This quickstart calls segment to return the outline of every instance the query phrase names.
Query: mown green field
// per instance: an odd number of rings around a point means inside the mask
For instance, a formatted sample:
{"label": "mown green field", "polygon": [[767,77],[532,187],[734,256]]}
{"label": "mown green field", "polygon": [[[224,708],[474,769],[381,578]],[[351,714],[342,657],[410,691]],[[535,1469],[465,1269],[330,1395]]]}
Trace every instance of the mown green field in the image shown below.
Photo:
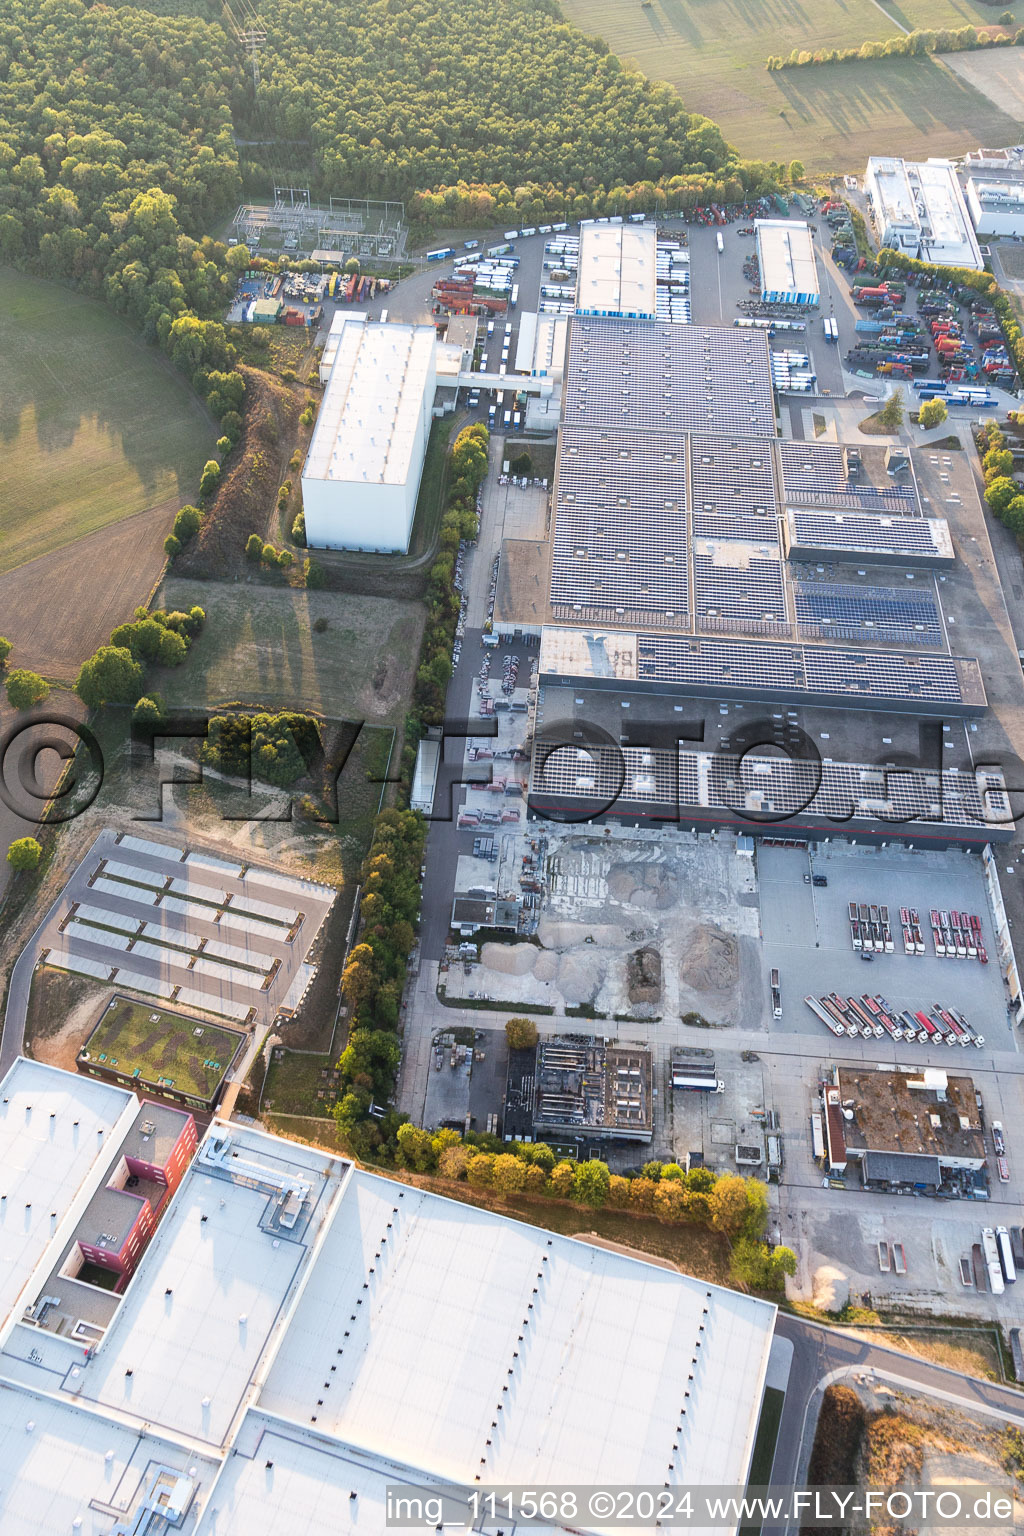
{"label": "mown green field", "polygon": [[173,708],[196,709],[238,701],[271,709],[313,709],[332,719],[363,720],[369,725],[400,726],[407,710],[424,622],[423,605],[411,601],[339,594],[272,585],[204,582],[169,576],[156,596],[160,606],[187,610],[198,603],[208,614],[203,634],[180,668],[162,674],[159,686],[165,702]]}
{"label": "mown green field", "polygon": [[[909,158],[959,152],[983,144],[1017,143],[1021,125],[974,87],[931,58],[897,59],[766,72],[763,61],[770,55],[786,55],[794,48],[842,48],[894,35],[902,29],[992,23],[1001,12],[972,0],[816,0],[811,8],[797,0],[658,0],[645,7],[637,0],[561,0],[566,16],[584,31],[604,37],[614,51],[653,77],[673,84],[689,108],[709,115],[744,156],[802,161],[810,171],[862,171],[869,154],[899,152]],[[1024,25],[1024,0],[1014,0],[1008,7]]]}
{"label": "mown green field", "polygon": [[213,448],[215,433],[198,400],[155,349],[149,348],[101,303],[46,282],[0,268],[0,573],[60,548],[93,531],[148,508],[193,499],[201,468]]}

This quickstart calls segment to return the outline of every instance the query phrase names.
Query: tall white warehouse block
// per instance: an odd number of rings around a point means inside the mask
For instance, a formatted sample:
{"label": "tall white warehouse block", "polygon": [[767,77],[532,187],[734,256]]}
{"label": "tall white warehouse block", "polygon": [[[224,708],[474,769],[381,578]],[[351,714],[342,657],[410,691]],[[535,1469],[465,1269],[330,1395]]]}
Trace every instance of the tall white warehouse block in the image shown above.
{"label": "tall white warehouse block", "polygon": [[437,378],[437,340],[433,325],[381,324],[369,321],[365,315],[339,316],[340,325],[332,327],[331,344],[334,356],[302,476],[303,503],[307,543],[310,548],[407,552],[430,428]]}

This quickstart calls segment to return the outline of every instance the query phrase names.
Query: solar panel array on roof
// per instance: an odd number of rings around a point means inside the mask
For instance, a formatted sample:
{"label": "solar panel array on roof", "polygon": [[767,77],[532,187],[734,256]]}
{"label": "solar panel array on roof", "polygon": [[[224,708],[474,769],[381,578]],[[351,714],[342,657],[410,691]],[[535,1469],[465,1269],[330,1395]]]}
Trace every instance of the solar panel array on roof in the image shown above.
{"label": "solar panel array on roof", "polygon": [[787,512],[790,550],[797,558],[820,550],[855,555],[887,555],[911,558],[931,564],[951,564],[954,558],[947,522],[943,519],[885,516],[854,512],[836,513],[820,510],[806,512],[791,508]]}
{"label": "solar panel array on roof", "polygon": [[775,479],[771,447],[760,439],[698,434],[690,437],[691,481],[691,496],[694,512],[715,513],[724,515],[749,514],[769,522],[776,510]]}
{"label": "solar panel array on roof", "polygon": [[609,614],[633,623],[655,616],[663,623],[687,622],[689,611],[687,553],[685,444],[669,434],[608,431],[570,426],[563,430],[555,495],[556,515],[553,543],[551,602],[556,613],[581,619],[608,620]]}
{"label": "solar panel array on roof", "polygon": [[785,499],[796,503],[833,508],[845,506],[912,516],[920,515],[921,510],[914,484],[905,482],[879,486],[850,477],[848,451],[840,445],[792,440],[783,440],[778,443]]}
{"label": "solar panel array on roof", "polygon": [[801,635],[810,638],[834,638],[857,641],[889,641],[894,643],[942,647],[943,637],[940,615],[932,593],[910,587],[905,589],[830,582],[798,581],[794,585],[796,615]]}
{"label": "solar panel array on roof", "polygon": [[695,509],[691,514],[692,532],[694,536],[718,540],[748,542],[778,547],[777,523],[774,516],[759,516],[755,514],[703,512]]}
{"label": "solar panel array on roof", "polygon": [[[553,798],[588,802],[624,800],[642,805],[688,808],[721,808],[752,816],[796,817],[804,814],[844,823],[854,816],[894,822],[938,822],[983,828],[1006,812],[1004,795],[989,796],[984,805],[974,776],[953,768],[938,772],[842,762],[805,760],[786,757],[643,748],[605,744],[581,749],[575,741],[535,759],[529,792],[543,804]],[[580,774],[580,760],[586,757],[587,775]]]}
{"label": "solar panel array on roof", "polygon": [[723,560],[723,551],[707,543],[703,548],[695,548],[693,558],[696,613],[700,627],[705,630],[724,629],[764,635],[788,635],[792,630],[787,614],[781,562],[767,550],[741,551],[739,546],[730,544]]}
{"label": "solar panel array on roof", "polygon": [[722,690],[734,694],[781,693],[792,701],[846,704],[856,701],[882,708],[901,706],[924,713],[940,712],[943,706],[954,706],[964,713],[985,708],[985,695],[979,665],[972,659],[740,641],[697,639],[667,635],[642,635],[637,638],[637,678],[705,693]]}
{"label": "solar panel array on roof", "polygon": [[668,324],[652,321],[576,317],[572,321],[567,371],[564,419],[569,424],[676,431],[688,430],[768,437],[775,434],[775,418],[767,339],[763,333]]}

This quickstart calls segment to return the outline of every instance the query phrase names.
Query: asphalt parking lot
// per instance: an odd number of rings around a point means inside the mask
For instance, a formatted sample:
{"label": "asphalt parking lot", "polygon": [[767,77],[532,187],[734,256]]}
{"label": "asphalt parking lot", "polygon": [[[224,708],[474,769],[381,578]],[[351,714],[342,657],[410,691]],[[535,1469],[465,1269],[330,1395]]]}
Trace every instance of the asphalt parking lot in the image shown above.
{"label": "asphalt parking lot", "polygon": [[[803,997],[835,991],[844,996],[881,993],[898,1008],[926,1009],[936,1003],[954,1005],[985,1034],[985,1050],[1017,1051],[1017,1044],[1008,1016],[981,860],[967,853],[853,847],[834,843],[815,852],[761,845],[757,851],[764,966],[780,970],[784,1018],[771,1021],[772,1032],[798,1032],[815,1036],[826,1051],[833,1038],[803,1003]],[[953,907],[979,915],[990,961],[941,959],[933,951],[928,910]],[[888,904],[895,948],[865,964],[851,944],[847,903]],[[918,908],[927,949],[925,956],[903,954],[899,917],[901,906]],[[879,1059],[891,1060],[895,1045],[887,1036],[877,1042]],[[811,872],[827,877],[827,889],[805,884],[804,875]],[[955,1052],[965,1072],[976,1050]],[[900,1042],[903,1055],[922,1048]]]}

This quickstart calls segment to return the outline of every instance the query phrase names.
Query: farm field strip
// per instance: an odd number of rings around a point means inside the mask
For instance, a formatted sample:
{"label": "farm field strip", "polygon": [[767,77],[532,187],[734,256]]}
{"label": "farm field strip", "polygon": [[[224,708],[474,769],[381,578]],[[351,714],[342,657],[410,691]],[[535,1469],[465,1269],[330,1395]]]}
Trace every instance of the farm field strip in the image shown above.
{"label": "farm field strip", "polygon": [[[793,48],[841,48],[887,37],[897,31],[884,12],[905,28],[993,23],[998,13],[971,0],[908,0],[892,5],[866,0],[820,0],[811,14],[796,0],[773,0],[753,8],[734,0],[659,0],[638,8],[625,0],[600,0],[595,4],[566,0],[564,13],[580,29],[603,37],[614,51],[649,74],[676,87],[688,109],[710,116],[744,155],[785,160],[798,157],[811,172],[834,169],[861,172],[869,154],[899,151],[909,158],[963,151],[980,143],[1014,143],[1019,136],[1019,124],[971,83],[932,58],[886,59],[767,73],[763,63],[769,55],[788,55]],[[1011,8],[1024,25],[1024,2],[1016,0]]]}

